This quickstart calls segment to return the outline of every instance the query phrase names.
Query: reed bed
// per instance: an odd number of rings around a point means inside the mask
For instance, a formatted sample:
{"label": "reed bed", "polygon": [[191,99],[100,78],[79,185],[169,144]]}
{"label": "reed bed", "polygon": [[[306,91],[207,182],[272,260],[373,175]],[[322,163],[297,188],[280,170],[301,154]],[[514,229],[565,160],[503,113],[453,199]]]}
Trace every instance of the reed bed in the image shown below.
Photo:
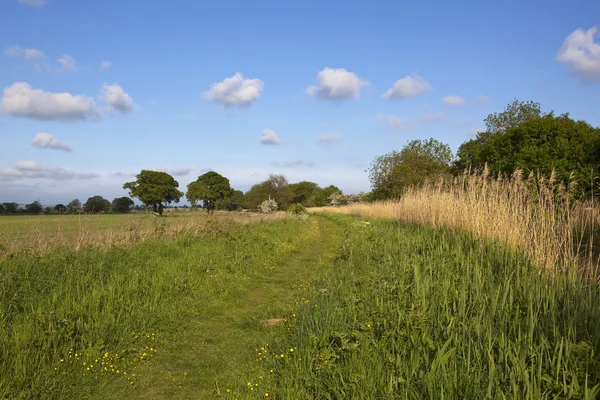
{"label": "reed bed", "polygon": [[598,214],[593,201],[573,201],[578,184],[572,178],[568,185],[558,182],[554,173],[549,177],[531,174],[525,180],[520,169],[508,177],[503,176],[491,177],[486,169],[480,172],[465,171],[463,175],[450,182],[441,181],[407,189],[400,199],[370,203],[360,203],[338,207],[310,208],[309,212],[327,212],[393,219],[404,222],[426,224],[436,227],[445,227],[469,232],[478,237],[499,241],[527,253],[536,264],[545,268],[552,269],[575,265],[583,269],[586,274],[592,273],[596,276],[594,232],[598,226]]}

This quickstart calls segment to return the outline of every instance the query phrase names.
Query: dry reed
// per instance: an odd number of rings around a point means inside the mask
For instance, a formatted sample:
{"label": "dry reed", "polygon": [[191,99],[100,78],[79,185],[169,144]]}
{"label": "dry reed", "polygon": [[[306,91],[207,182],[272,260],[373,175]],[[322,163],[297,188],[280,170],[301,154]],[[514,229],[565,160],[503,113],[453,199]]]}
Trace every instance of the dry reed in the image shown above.
{"label": "dry reed", "polygon": [[310,208],[309,212],[330,212],[372,217],[389,218],[404,222],[417,223],[466,231],[483,238],[499,241],[526,252],[536,264],[546,268],[564,268],[569,265],[583,266],[587,274],[595,269],[593,253],[593,232],[598,226],[598,218],[593,202],[572,201],[576,183],[572,178],[567,186],[557,181],[554,173],[548,178],[532,174],[524,180],[522,170],[517,170],[509,177],[490,177],[486,168],[483,172],[467,172],[450,182],[438,182],[408,189],[399,200],[370,203],[360,203],[338,207]]}

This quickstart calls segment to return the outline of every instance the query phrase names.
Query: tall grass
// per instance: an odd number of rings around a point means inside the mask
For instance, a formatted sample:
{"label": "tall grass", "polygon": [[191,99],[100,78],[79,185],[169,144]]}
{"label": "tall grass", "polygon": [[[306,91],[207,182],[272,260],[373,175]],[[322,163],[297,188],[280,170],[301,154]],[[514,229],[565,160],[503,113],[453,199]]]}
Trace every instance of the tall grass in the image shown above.
{"label": "tall grass", "polygon": [[92,248],[103,248],[137,243],[156,238],[168,239],[184,236],[208,236],[217,234],[229,228],[254,222],[287,218],[287,214],[282,212],[265,214],[247,213],[218,213],[211,215],[201,212],[187,212],[180,215],[173,213],[159,219],[151,214],[89,215],[41,216],[25,216],[0,218],[0,256],[20,252],[35,254],[45,253],[58,249],[68,249],[76,251]]}
{"label": "tall grass", "polygon": [[591,255],[593,248],[593,232],[598,226],[598,218],[593,202],[572,201],[576,183],[572,179],[568,186],[556,181],[554,173],[547,179],[540,175],[531,174],[525,180],[521,170],[517,170],[509,177],[490,177],[486,169],[481,173],[468,171],[451,182],[440,182],[407,189],[399,200],[370,203],[362,203],[339,207],[311,208],[310,212],[329,212],[395,219],[399,221],[426,224],[436,227],[443,226],[470,232],[481,238],[497,240],[514,248],[523,250],[537,265],[551,269],[573,265],[584,266],[587,273],[595,273],[595,264]]}
{"label": "tall grass", "polygon": [[[600,293],[597,288],[576,277],[539,269],[524,253],[495,242],[473,239],[471,234],[415,224],[399,224],[383,220],[372,220],[369,225],[355,219],[326,279],[306,283],[298,295],[305,299],[267,346],[258,344],[256,371],[237,387],[229,398],[264,398],[264,394],[280,399],[593,399],[600,394]],[[258,393],[245,383],[260,382],[262,392]],[[346,221],[349,217],[331,216]]]}

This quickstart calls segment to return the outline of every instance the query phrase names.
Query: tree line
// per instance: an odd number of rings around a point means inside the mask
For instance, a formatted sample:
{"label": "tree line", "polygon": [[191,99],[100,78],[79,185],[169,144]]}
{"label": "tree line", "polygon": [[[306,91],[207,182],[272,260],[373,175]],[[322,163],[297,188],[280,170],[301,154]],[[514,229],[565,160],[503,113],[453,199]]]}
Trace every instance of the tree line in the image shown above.
{"label": "tree line", "polygon": [[[538,174],[548,177],[552,172],[559,183],[578,188],[571,193],[579,197],[591,197],[594,191],[596,176],[600,167],[600,128],[596,128],[584,121],[573,119],[567,114],[542,113],[540,103],[514,100],[503,111],[491,114],[485,120],[486,129],[461,145],[455,155],[448,145],[434,139],[411,141],[401,149],[375,158],[368,170],[372,191],[366,194],[344,195],[337,186],[320,187],[317,183],[309,181],[289,183],[284,175],[271,175],[264,181],[254,185],[245,193],[231,187],[229,179],[214,171],[207,172],[188,185],[185,193],[179,190],[179,184],[170,174],[160,171],[142,170],[133,181],[124,184],[123,188],[129,191],[130,197],[115,198],[112,203],[100,196],[92,196],[83,205],[77,198],[67,205],[57,204],[53,210],[60,213],[84,212],[88,213],[109,212],[128,212],[135,208],[132,198],[136,198],[148,209],[162,215],[165,204],[178,203],[184,196],[193,208],[201,207],[211,214],[215,210],[286,210],[292,207],[312,207],[399,198],[406,189],[429,182],[452,179],[466,170],[483,171],[494,176],[508,176],[518,169],[525,174]],[[0,214],[53,212],[48,206],[45,210],[37,200],[19,211],[17,203],[0,203]]]}
{"label": "tree line", "polygon": [[452,179],[466,171],[485,171],[488,175],[507,177],[519,169],[526,176],[533,174],[548,178],[552,174],[557,183],[573,188],[572,196],[588,198],[593,195],[600,166],[600,128],[594,127],[585,121],[573,119],[567,114],[542,113],[540,103],[514,100],[503,111],[490,114],[485,120],[486,129],[462,144],[455,156],[448,145],[433,139],[412,141],[399,151],[394,151],[376,158],[370,165],[369,174],[372,190],[368,196],[368,200],[380,200],[400,197],[407,188],[421,185],[427,182]]}

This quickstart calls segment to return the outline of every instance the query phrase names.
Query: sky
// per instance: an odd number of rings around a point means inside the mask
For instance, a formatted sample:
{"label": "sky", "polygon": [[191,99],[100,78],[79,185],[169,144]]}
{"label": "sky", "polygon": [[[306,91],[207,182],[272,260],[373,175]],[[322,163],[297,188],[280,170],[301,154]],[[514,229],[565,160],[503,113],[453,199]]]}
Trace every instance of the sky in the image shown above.
{"label": "sky", "polygon": [[600,127],[600,2],[596,0],[566,1],[429,1],[411,2],[389,1],[152,1],[0,0],[0,202],[53,204],[100,195],[110,200],[128,194],[121,187],[143,169],[171,172],[182,188],[210,169],[228,177],[233,187],[245,191],[271,174],[284,174],[291,183],[309,179],[323,186],[335,184],[348,194],[369,190],[368,167],[376,157],[402,148],[409,140],[434,138],[450,145],[453,150],[485,127],[483,120],[490,113],[502,111],[514,99],[540,102],[543,111],[569,115]]}

